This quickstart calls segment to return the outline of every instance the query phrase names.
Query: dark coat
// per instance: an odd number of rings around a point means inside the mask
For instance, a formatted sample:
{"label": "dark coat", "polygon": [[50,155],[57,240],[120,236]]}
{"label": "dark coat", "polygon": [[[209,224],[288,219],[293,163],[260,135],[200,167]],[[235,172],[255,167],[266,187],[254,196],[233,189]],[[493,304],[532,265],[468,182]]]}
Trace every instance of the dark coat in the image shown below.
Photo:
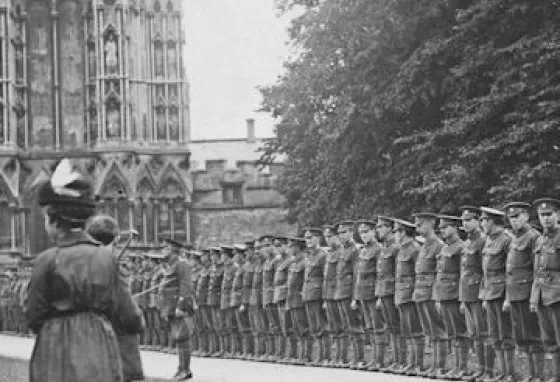
{"label": "dark coat", "polygon": [[125,278],[119,271],[118,264],[110,248],[102,246],[82,232],[73,232],[66,238],[58,242],[56,246],[45,251],[37,257],[25,306],[26,317],[30,327],[37,335],[36,341],[30,363],[30,381],[53,382],[100,381],[121,381],[123,377],[117,338],[113,327],[119,327],[126,334],[140,333],[143,328],[142,314],[133,300]]}

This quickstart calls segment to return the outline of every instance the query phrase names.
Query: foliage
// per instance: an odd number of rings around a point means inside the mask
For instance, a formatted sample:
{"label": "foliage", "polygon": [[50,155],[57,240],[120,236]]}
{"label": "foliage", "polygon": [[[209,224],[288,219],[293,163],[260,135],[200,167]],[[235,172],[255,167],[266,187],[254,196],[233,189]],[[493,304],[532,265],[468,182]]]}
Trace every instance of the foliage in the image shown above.
{"label": "foliage", "polygon": [[299,6],[304,12],[291,23],[290,38],[298,56],[285,63],[286,72],[277,83],[262,88],[262,109],[277,118],[276,137],[263,148],[263,162],[270,161],[280,154],[285,158],[285,171],[280,181],[280,190],[286,196],[291,220],[306,224],[317,224],[342,218],[369,216],[380,212],[407,218],[411,212],[422,210],[454,212],[461,203],[499,206],[509,200],[531,200],[540,195],[557,195],[560,189],[560,26],[559,0],[495,0],[278,0],[279,8],[285,11]]}

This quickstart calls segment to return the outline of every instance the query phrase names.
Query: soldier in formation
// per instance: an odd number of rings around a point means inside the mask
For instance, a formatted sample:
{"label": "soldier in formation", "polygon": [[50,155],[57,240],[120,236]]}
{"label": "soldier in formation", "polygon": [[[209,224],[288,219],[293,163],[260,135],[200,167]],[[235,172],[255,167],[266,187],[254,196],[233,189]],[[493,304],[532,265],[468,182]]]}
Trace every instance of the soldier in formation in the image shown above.
{"label": "soldier in formation", "polygon": [[[560,201],[546,197],[530,204],[513,201],[500,209],[472,206],[457,206],[457,215],[422,212],[413,215],[413,221],[386,216],[305,228],[300,236],[265,235],[251,241],[187,252],[192,270],[192,331],[188,342],[197,356],[224,357],[301,365],[350,368],[441,379],[483,382],[521,381],[516,353],[527,360],[528,373],[523,382],[544,382],[545,351],[552,358],[550,382],[560,382]],[[147,325],[142,344],[148,349],[177,352],[182,355],[182,372],[187,371],[190,358],[183,350],[169,350],[170,342],[181,343],[169,323],[186,312],[168,307],[169,290],[164,286],[170,275],[169,250],[158,253],[131,254],[125,265],[130,275],[131,289],[144,313]],[[4,331],[21,331],[18,308],[26,278],[23,269],[13,269],[0,277],[0,325]],[[533,213],[538,217],[543,233],[532,227],[529,220]],[[468,362],[470,351],[474,362]]]}

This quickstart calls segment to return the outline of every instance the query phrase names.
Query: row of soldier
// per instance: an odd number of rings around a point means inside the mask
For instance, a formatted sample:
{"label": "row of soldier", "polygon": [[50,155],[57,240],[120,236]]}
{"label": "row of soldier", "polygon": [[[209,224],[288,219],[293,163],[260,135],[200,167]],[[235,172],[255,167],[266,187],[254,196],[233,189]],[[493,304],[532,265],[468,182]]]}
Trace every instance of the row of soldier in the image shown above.
{"label": "row of soldier", "polygon": [[23,303],[25,299],[27,288],[31,275],[31,268],[27,266],[13,266],[5,269],[4,273],[0,275],[0,332],[7,332],[18,333],[26,336],[30,333],[25,321],[23,307]]}

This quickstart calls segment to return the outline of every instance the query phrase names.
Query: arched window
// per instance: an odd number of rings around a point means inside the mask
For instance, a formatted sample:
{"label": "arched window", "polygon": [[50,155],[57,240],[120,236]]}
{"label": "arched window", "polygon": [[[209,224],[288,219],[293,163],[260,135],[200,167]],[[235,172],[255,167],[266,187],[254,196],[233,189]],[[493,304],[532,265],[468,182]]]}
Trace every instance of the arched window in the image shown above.
{"label": "arched window", "polygon": [[8,250],[11,248],[12,228],[12,211],[9,205],[8,200],[4,199],[0,199],[0,250]]}

